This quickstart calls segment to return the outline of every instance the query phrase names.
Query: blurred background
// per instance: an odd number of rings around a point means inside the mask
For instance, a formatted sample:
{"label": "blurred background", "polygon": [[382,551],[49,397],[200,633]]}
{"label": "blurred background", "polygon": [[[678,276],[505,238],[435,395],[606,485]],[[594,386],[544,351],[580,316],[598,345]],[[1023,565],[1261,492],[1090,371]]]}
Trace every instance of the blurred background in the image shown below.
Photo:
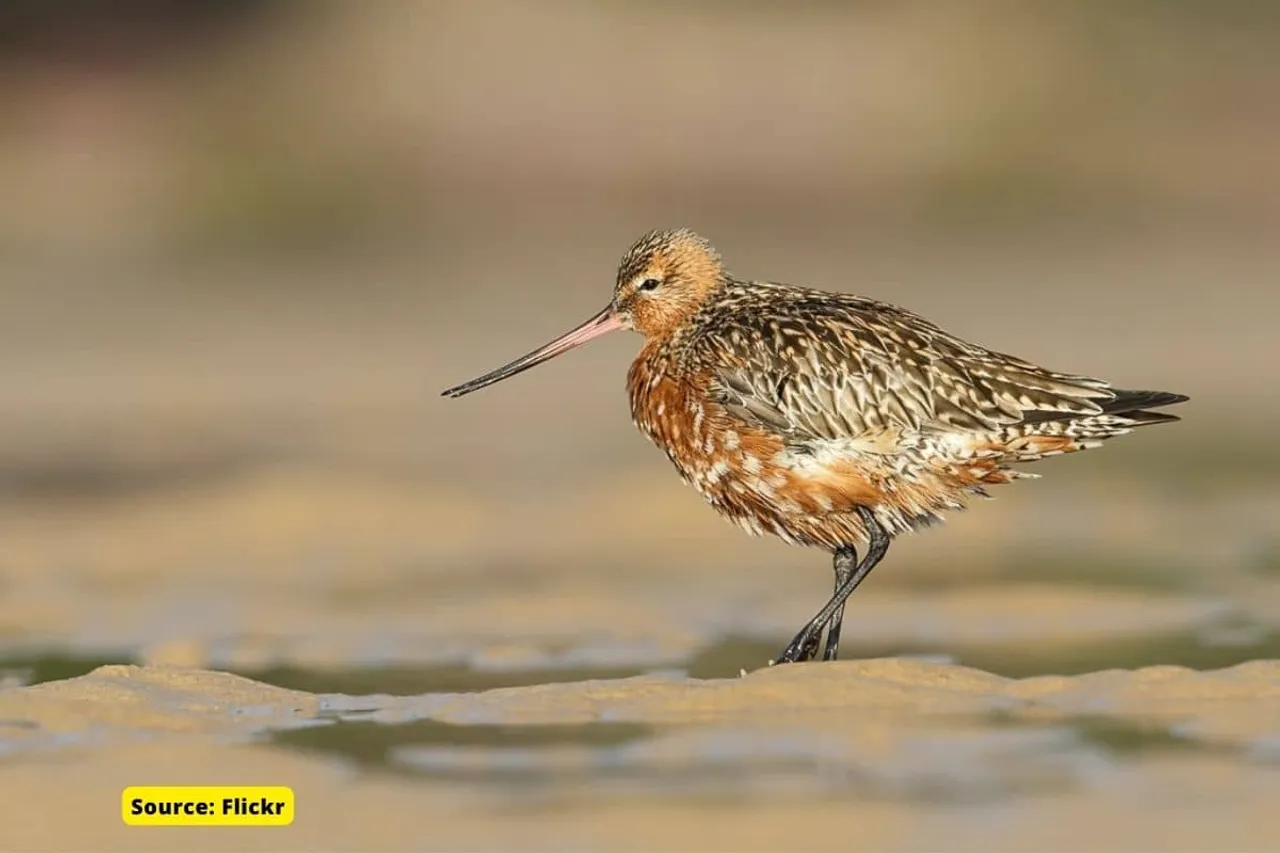
{"label": "blurred background", "polygon": [[943,528],[902,541],[849,606],[845,655],[924,654],[1018,676],[1167,662],[1207,668],[1280,654],[1280,466],[1275,319],[1280,308],[1280,6],[1249,2],[696,2],[145,2],[9,0],[0,7],[0,633],[11,684],[74,674],[106,660],[222,667],[314,691],[418,693],[672,669],[707,678],[762,666],[828,596],[828,556],[746,537],[714,515],[631,426],[622,383],[639,339],[619,335],[460,402],[437,394],[573,327],[605,304],[619,255],[646,229],[689,225],[713,240],[737,275],[861,293],[906,305],[964,337],[1063,370],[1190,394],[1183,421],[1036,468],[1046,479],[1008,487]]}

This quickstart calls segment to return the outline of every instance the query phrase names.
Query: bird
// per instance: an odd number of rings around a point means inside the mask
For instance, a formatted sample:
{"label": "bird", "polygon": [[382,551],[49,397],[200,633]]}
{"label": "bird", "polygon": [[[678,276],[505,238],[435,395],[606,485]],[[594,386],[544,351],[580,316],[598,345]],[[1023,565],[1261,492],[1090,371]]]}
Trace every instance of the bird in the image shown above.
{"label": "bird", "polygon": [[710,242],[690,229],[652,230],[634,243],[621,259],[611,299],[604,309],[568,333],[499,368],[441,393],[454,399],[509,378],[609,332],[627,328],[645,339],[627,374],[627,390],[634,423],[711,507],[752,535],[773,535],[792,545],[821,548],[831,553],[835,587],[829,599],[770,664],[808,661],[837,659],[846,600],[885,556],[894,538],[940,522],[947,511],[964,509],[973,498],[990,498],[987,487],[1040,476],[1015,466],[1092,448],[1141,426],[1179,421],[1177,416],[1154,410],[1190,399],[1173,392],[1119,389],[1103,379],[1046,369],[1029,361],[968,342],[903,307],[863,296],[735,277]]}

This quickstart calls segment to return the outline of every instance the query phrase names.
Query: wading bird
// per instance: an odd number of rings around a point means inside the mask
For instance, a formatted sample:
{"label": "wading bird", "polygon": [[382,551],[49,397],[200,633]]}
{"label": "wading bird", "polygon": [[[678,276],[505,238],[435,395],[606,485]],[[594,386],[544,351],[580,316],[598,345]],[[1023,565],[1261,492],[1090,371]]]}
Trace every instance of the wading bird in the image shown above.
{"label": "wading bird", "polygon": [[[650,232],[634,244],[620,262],[612,300],[604,310],[562,337],[492,372],[443,392],[456,398],[505,379],[613,330],[633,329],[646,339],[627,376],[633,420],[712,507],[753,535],[771,533],[792,544],[824,548],[833,554],[835,593],[774,661],[781,663],[813,659],[825,628],[824,660],[836,660],[846,599],[884,556],[893,537],[933,523],[972,496],[987,496],[986,487],[1033,475],[1010,466],[1090,448],[1139,426],[1179,420],[1150,410],[1189,399],[1170,392],[1119,390],[1103,380],[1058,372],[964,341],[906,309],[868,298],[732,277],[708,241],[683,228]],[[861,561],[855,548],[867,544]]]}

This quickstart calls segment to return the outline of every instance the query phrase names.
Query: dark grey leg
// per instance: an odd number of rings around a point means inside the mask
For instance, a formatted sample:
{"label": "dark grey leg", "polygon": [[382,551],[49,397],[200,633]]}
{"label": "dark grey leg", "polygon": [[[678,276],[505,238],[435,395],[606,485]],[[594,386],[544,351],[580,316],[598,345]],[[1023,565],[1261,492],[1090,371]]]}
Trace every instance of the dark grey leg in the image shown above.
{"label": "dark grey leg", "polygon": [[[854,571],[858,562],[856,550],[851,546],[845,546],[833,552],[834,585],[833,594],[840,589]],[[832,660],[836,659],[844,608],[842,603],[834,614],[827,628],[827,637],[822,660]],[[811,636],[799,659],[805,661],[815,659],[820,635],[816,634]]]}
{"label": "dark grey leg", "polygon": [[866,554],[850,575],[840,584],[828,602],[793,639],[775,662],[779,664],[808,660],[816,655],[819,638],[824,627],[828,625],[838,611],[842,614],[844,604],[848,597],[886,554],[891,540],[888,534],[867,508],[859,507],[858,512],[868,531],[869,542]]}
{"label": "dark grey leg", "polygon": [[[833,558],[833,565],[835,577],[833,595],[837,594],[842,587],[856,571],[858,562],[856,550],[852,547],[846,547],[835,551]],[[823,660],[836,660],[838,656],[838,649],[845,606],[843,600],[834,612],[827,629]]]}

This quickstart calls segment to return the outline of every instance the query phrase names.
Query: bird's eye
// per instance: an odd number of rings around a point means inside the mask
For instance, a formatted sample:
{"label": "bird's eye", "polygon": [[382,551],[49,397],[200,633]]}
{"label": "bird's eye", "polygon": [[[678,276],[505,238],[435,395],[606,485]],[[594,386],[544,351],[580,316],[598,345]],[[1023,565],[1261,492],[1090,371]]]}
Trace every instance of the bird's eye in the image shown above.
{"label": "bird's eye", "polygon": [[647,278],[640,283],[638,289],[642,291],[652,291],[658,288],[661,283],[659,279],[653,278]]}

